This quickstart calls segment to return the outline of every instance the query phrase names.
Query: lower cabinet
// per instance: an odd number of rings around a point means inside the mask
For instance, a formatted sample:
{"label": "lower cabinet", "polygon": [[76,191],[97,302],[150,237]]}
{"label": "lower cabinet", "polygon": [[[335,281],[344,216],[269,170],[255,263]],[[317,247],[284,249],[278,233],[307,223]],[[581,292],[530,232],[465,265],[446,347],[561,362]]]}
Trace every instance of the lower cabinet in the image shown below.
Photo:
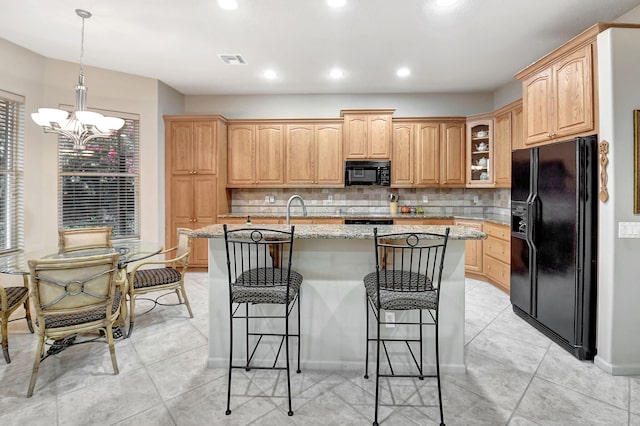
{"label": "lower cabinet", "polygon": [[487,235],[487,239],[484,242],[483,259],[485,276],[491,283],[497,286],[509,294],[510,288],[510,230],[508,226],[495,224],[490,222],[485,222],[484,231]]}
{"label": "lower cabinet", "polygon": [[[475,274],[483,274],[483,240],[467,240],[465,243],[465,272]],[[482,232],[483,230],[483,222],[470,220],[460,220],[456,219],[453,225],[469,227]]]}

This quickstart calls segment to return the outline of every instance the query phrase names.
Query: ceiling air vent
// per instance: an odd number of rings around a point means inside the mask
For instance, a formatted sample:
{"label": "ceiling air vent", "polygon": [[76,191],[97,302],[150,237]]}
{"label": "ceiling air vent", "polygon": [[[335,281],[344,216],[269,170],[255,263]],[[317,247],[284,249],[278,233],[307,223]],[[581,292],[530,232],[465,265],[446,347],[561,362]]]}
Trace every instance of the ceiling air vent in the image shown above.
{"label": "ceiling air vent", "polygon": [[247,63],[246,59],[240,54],[218,54],[218,56],[222,61],[223,62],[228,65],[246,65]]}

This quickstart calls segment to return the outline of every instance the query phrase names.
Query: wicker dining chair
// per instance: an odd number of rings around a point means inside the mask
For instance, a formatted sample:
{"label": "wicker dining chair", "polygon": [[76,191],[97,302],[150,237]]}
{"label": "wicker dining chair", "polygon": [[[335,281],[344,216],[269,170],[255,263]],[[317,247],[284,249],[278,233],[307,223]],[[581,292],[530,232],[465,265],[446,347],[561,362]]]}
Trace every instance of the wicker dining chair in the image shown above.
{"label": "wicker dining chair", "polygon": [[[229,230],[224,223],[224,229],[229,285],[230,335],[227,405],[225,414],[230,415],[232,369],[269,369],[286,370],[288,403],[288,415],[292,417],[289,348],[290,337],[298,338],[297,353],[297,373],[300,373],[300,289],[303,279],[302,275],[292,269],[294,237],[295,226],[291,226],[290,231],[283,231],[257,227]],[[264,343],[270,337],[279,337],[280,341],[274,361],[270,366],[258,366],[252,359],[261,342]],[[245,362],[241,364],[233,364],[233,324],[235,319],[245,323]],[[270,330],[265,331],[263,326],[273,319],[284,319],[284,333],[275,333]],[[257,312],[257,305],[282,305],[282,315]],[[291,332],[289,316],[297,303],[297,332]],[[285,367],[278,366],[279,357],[283,344],[285,349]]]}
{"label": "wicker dining chair", "polygon": [[[366,293],[366,335],[365,376],[368,380],[369,344],[376,342],[376,384],[374,418],[373,426],[378,426],[379,388],[379,377],[402,377],[413,378],[436,377],[437,383],[440,418],[440,424],[444,425],[440,379],[439,352],[439,305],[442,274],[449,231],[448,227],[443,234],[423,232],[397,233],[380,235],[374,227],[374,235],[376,270],[366,275],[363,279]],[[394,327],[401,326],[413,327],[414,333],[408,332],[400,337],[382,336],[381,325],[391,324],[385,320],[386,311],[417,311],[417,321],[404,320],[394,323]],[[388,345],[400,342],[409,350],[410,358],[414,361],[416,372],[404,374],[392,368]],[[435,330],[435,374],[425,374],[423,363],[423,326],[433,326]],[[369,324],[369,313],[370,309],[374,315],[376,327],[375,337],[370,337]],[[383,348],[388,366],[388,373],[380,373],[380,355]],[[413,351],[418,345],[418,359]]]}
{"label": "wicker dining chair", "polygon": [[[192,242],[190,235],[191,229],[185,228],[177,228],[178,242],[177,246],[163,250],[158,254],[174,253],[171,258],[166,259],[141,262],[134,267],[128,275],[129,317],[129,329],[126,337],[131,336],[135,320],[135,302],[136,296],[160,291],[174,290],[178,298],[178,304],[184,304],[188,310],[189,316],[193,319],[193,314],[185,288],[185,273],[187,272]],[[149,265],[164,265],[159,268],[148,268]],[[154,300],[154,307],[160,303]]]}
{"label": "wicker dining chair", "polygon": [[25,311],[25,318],[30,332],[34,333],[32,322],[29,299],[28,280],[25,279],[24,285],[7,287],[0,285],[0,324],[2,339],[2,345],[3,355],[6,363],[11,363],[9,352],[8,339],[8,327],[9,317],[23,304]]}
{"label": "wicker dining chair", "polygon": [[101,330],[106,337],[115,375],[119,373],[113,337],[113,326],[120,312],[120,301],[122,294],[117,290],[118,260],[119,255],[114,253],[93,256],[77,257],[62,259],[43,259],[29,260],[31,275],[31,295],[36,315],[35,323],[38,341],[27,397],[32,397],[41,362],[46,357],[44,349],[47,340],[61,341],[75,334]]}
{"label": "wicker dining chair", "polygon": [[59,252],[63,253],[80,250],[84,250],[100,248],[108,248],[112,247],[112,227],[88,227],[86,228],[72,228],[59,230]]}

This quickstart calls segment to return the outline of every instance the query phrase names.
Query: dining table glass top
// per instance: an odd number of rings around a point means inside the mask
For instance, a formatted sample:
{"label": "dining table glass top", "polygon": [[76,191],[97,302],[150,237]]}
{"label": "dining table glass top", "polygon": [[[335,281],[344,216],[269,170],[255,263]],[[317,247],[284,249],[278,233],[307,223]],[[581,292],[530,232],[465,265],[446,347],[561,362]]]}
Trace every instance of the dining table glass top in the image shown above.
{"label": "dining table glass top", "polygon": [[108,248],[95,248],[62,253],[58,252],[57,248],[15,253],[10,255],[0,257],[0,273],[15,274],[30,274],[28,260],[35,259],[61,259],[97,255],[118,252],[120,256],[118,261],[120,269],[124,269],[130,263],[146,259],[159,253],[162,249],[162,245],[154,242],[149,242],[137,240],[112,240],[112,247]]}

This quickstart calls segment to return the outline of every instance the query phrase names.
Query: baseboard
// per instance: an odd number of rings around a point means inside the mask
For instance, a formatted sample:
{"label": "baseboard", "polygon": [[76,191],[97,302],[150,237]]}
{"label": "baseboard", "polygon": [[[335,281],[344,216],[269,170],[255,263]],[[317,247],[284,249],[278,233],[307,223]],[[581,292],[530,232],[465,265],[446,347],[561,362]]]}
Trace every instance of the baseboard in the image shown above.
{"label": "baseboard", "polygon": [[606,372],[612,375],[617,376],[631,376],[640,375],[640,363],[626,364],[612,364],[602,358],[598,354],[594,358],[594,365]]}

